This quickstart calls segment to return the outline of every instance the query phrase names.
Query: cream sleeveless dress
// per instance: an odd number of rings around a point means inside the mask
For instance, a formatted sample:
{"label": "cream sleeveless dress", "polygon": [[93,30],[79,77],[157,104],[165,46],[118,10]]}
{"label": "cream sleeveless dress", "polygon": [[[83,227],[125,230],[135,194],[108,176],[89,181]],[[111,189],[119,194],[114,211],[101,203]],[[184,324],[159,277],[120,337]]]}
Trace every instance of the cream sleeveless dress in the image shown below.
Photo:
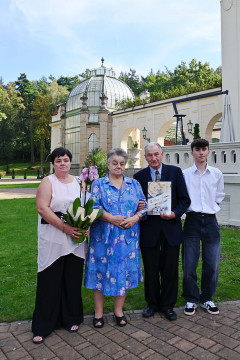
{"label": "cream sleeveless dress", "polygon": [[[72,253],[77,256],[85,259],[87,248],[87,240],[79,244],[72,241],[71,237],[50,224],[41,224],[41,217],[39,214],[38,219],[38,272],[42,271],[55,262],[56,260],[62,256]],[[70,205],[79,195],[80,190],[80,186],[75,176],[71,183],[65,184],[59,181],[55,174],[53,174],[48,176],[52,186],[52,197],[50,207],[53,212],[59,211],[65,214]]]}

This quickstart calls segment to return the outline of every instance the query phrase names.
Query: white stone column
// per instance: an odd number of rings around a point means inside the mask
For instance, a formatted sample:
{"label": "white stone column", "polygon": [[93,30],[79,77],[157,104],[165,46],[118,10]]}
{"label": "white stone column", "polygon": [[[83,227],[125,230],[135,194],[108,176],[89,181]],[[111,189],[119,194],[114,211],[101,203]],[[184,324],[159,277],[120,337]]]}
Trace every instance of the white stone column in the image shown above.
{"label": "white stone column", "polygon": [[88,154],[88,141],[87,132],[88,114],[88,110],[85,110],[80,112],[80,166],[83,166],[85,161]]}
{"label": "white stone column", "polygon": [[[236,140],[239,141],[240,139],[240,0],[221,0],[221,31],[222,53],[222,91],[229,90],[229,92],[232,109],[234,124],[236,136]],[[224,102],[224,96],[223,99]]]}
{"label": "white stone column", "polygon": [[108,134],[108,111],[106,110],[99,110],[99,116],[100,130],[99,147],[104,151],[108,151],[108,140],[107,142]]}

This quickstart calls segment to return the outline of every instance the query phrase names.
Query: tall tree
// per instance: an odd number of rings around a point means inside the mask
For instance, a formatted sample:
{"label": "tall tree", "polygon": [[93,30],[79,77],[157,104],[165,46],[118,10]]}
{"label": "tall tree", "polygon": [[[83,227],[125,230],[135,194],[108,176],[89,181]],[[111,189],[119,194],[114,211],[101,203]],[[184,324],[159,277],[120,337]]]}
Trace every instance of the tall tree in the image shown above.
{"label": "tall tree", "polygon": [[16,146],[16,141],[17,119],[18,121],[20,110],[24,109],[23,100],[15,89],[15,83],[10,83],[6,86],[0,86],[0,160],[3,162],[8,163],[8,161],[12,160],[12,157],[15,153],[18,154],[18,150]]}
{"label": "tall tree", "polygon": [[193,140],[199,139],[201,137],[200,134],[200,128],[198,123],[197,122],[194,126],[194,131]]}
{"label": "tall tree", "polygon": [[139,95],[144,89],[143,85],[140,80],[140,77],[136,74],[136,70],[130,68],[130,70],[128,73],[124,72],[126,73],[121,72],[119,77],[119,81],[120,80],[124,82],[131,88],[135,95]]}
{"label": "tall tree", "polygon": [[80,79],[78,75],[73,76],[75,77],[66,77],[62,76],[57,79],[58,86],[59,85],[66,87],[68,91],[71,91],[80,81]]}
{"label": "tall tree", "polygon": [[121,73],[119,78],[130,86],[136,96],[135,101],[123,101],[118,104],[119,108],[131,107],[139,104],[138,97],[140,92],[147,89],[150,93],[150,102],[152,102],[174,97],[221,86],[221,73],[219,69],[215,70],[210,67],[208,63],[202,63],[194,59],[188,64],[182,62],[171,72],[167,67],[164,73],[159,71],[155,74],[151,71],[146,77],[141,77],[137,75],[135,70],[130,69],[130,73]]}
{"label": "tall tree", "polygon": [[56,106],[61,103],[66,102],[69,92],[66,87],[59,85],[58,84],[56,80],[54,80],[48,85],[47,90],[51,97],[51,101],[50,110],[52,114],[53,115],[56,109]]}
{"label": "tall tree", "polygon": [[16,88],[19,92],[24,102],[25,109],[21,113],[21,128],[20,138],[22,150],[23,161],[25,160],[24,153],[24,146],[26,145],[28,133],[30,137],[30,146],[31,162],[31,166],[33,166],[35,162],[34,152],[33,129],[33,121],[32,116],[33,102],[36,97],[38,92],[36,86],[34,86],[32,82],[28,80],[26,74],[22,73],[16,82]]}
{"label": "tall tree", "polygon": [[40,149],[40,153],[41,173],[43,173],[43,168],[44,160],[46,157],[46,153],[49,153],[50,149],[50,140],[51,132],[49,124],[51,121],[51,104],[52,100],[50,94],[45,94],[41,91],[36,97],[33,102],[33,106],[32,115],[34,120],[35,134],[34,138],[36,143]]}
{"label": "tall tree", "polygon": [[90,77],[91,75],[91,70],[87,68],[83,73],[79,74],[79,76],[81,80],[81,81]]}

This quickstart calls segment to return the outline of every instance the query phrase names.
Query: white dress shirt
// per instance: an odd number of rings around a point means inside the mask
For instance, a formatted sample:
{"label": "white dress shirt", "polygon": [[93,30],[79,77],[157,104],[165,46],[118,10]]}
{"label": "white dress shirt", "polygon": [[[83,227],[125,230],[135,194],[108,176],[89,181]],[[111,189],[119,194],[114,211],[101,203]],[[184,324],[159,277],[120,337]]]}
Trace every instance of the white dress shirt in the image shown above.
{"label": "white dress shirt", "polygon": [[218,204],[223,200],[225,196],[224,189],[224,181],[222,172],[218,169],[214,167],[207,165],[205,171],[202,173],[198,170],[195,164],[193,166],[183,170],[183,173],[187,188],[191,201],[191,203],[187,211],[187,212],[191,211],[205,213],[209,214],[213,214],[217,213],[220,209]]}
{"label": "white dress shirt", "polygon": [[161,165],[158,169],[154,169],[149,165],[151,175],[152,179],[152,181],[156,181],[156,171],[157,171],[160,173],[158,174],[160,179],[161,179],[162,167],[162,163]]}

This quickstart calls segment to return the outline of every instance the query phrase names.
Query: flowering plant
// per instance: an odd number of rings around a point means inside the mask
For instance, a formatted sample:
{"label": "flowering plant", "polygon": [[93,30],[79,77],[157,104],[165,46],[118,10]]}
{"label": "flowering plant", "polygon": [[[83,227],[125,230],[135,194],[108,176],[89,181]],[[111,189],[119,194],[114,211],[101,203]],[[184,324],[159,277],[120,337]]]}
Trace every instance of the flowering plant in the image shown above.
{"label": "flowering plant", "polygon": [[84,195],[84,199],[82,199],[82,194],[81,190],[83,180],[86,184],[86,186],[91,186],[91,183],[99,177],[98,172],[96,166],[91,166],[88,168],[84,168],[81,174],[78,179],[80,186],[80,196],[74,200],[74,201],[70,206],[67,212],[64,216],[65,221],[72,226],[81,228],[80,233],[82,234],[79,239],[71,237],[74,242],[83,242],[85,238],[85,233],[89,227],[95,220],[101,216],[103,209],[93,209],[94,200],[93,199],[86,201],[87,195],[87,189],[85,190]]}
{"label": "flowering plant", "polygon": [[89,179],[91,183],[95,180],[99,178],[97,167],[92,165],[88,168],[84,168],[82,171],[82,173],[79,177],[80,182],[81,181],[86,181],[87,183],[88,179]]}

